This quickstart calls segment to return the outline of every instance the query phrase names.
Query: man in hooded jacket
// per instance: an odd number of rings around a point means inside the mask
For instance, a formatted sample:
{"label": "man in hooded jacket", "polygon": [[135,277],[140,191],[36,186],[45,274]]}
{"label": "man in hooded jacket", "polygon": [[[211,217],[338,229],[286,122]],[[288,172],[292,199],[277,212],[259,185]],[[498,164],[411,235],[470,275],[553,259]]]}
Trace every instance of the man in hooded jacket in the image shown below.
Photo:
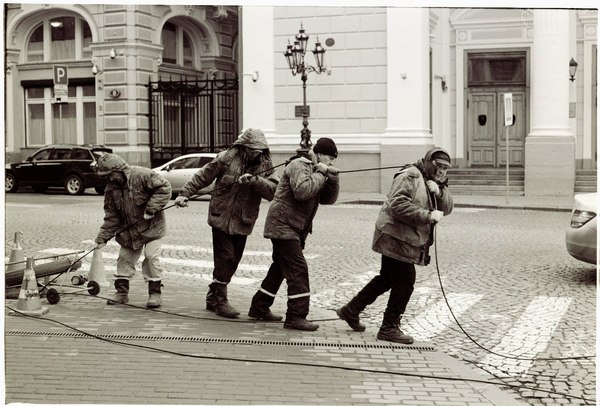
{"label": "man in hooded jacket", "polygon": [[151,169],[130,165],[117,155],[108,153],[99,158],[97,164],[98,174],[108,177],[104,198],[104,221],[96,239],[96,249],[101,249],[116,233],[116,240],[121,246],[117,261],[116,277],[114,284],[116,291],[113,298],[108,300],[108,304],[124,304],[128,302],[129,282],[134,277],[136,264],[143,250],[145,256],[142,266],[143,279],[148,283],[149,298],[146,307],[151,308],[161,307],[161,290],[162,270],[159,262],[160,240],[166,233],[166,224],[163,208],[169,201],[172,193],[170,183]]}
{"label": "man in hooded jacket", "polygon": [[413,164],[406,165],[395,176],[389,193],[380,211],[375,228],[372,249],[382,255],[380,274],[375,276],[349,303],[336,311],[337,315],[355,331],[364,331],[365,327],[359,320],[359,313],[384,293],[391,290],[377,339],[407,344],[413,343],[413,338],[399,329],[401,319],[413,291],[416,277],[415,265],[426,265],[430,262],[429,248],[433,243],[434,225],[453,210],[453,201],[447,186],[446,170],[452,166],[449,154],[441,148],[436,147],[428,151],[424,158]]}
{"label": "man in hooded jacket", "polygon": [[[185,184],[174,203],[180,207],[187,207],[189,199],[216,180],[215,186],[209,203],[208,224],[212,227],[214,264],[213,277],[206,298],[206,309],[226,318],[237,318],[240,313],[228,302],[227,287],[236,271],[243,254],[247,238],[251,233],[258,216],[261,199],[272,201],[279,179],[273,168],[268,145],[262,130],[249,128],[245,130],[228,150],[220,152],[215,159],[198,170],[190,181]],[[272,314],[262,315],[254,317],[272,320],[280,320],[283,318]]]}

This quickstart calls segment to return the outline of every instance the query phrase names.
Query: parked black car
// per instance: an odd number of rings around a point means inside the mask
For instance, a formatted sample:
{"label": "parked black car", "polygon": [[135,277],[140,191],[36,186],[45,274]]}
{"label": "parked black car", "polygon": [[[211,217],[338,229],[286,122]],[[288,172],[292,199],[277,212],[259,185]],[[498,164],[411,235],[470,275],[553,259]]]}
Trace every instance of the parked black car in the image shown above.
{"label": "parked black car", "polygon": [[96,164],[99,157],[105,153],[111,153],[113,149],[100,145],[46,145],[22,162],[7,164],[5,170],[5,192],[16,192],[20,186],[31,186],[35,192],[43,192],[49,187],[64,187],[69,194],[74,195],[82,194],[86,188],[93,187],[98,194],[103,194],[106,184],[106,180],[97,174]]}

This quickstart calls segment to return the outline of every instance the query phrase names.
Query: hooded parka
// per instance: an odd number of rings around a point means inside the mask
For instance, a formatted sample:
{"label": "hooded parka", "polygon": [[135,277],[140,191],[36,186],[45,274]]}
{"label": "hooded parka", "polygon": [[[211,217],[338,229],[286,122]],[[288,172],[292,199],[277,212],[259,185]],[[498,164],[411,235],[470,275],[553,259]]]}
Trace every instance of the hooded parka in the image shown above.
{"label": "hooded parka", "polygon": [[425,162],[431,159],[435,149],[430,151],[422,160],[403,168],[396,174],[386,200],[381,209],[376,224],[372,247],[374,251],[398,260],[419,265],[427,265],[429,261],[429,248],[433,242],[433,225],[431,221],[431,211],[436,210],[443,211],[445,216],[451,213],[453,209],[453,202],[451,194],[445,186],[440,189],[441,195],[434,200],[427,187],[425,175]]}
{"label": "hooded parka", "polygon": [[[98,159],[98,172],[103,175],[115,171],[123,173],[127,181],[122,188],[111,182],[107,184],[104,197],[104,207],[105,215],[103,224],[96,239],[96,243],[105,243],[116,234],[116,241],[122,246],[135,250],[139,249],[149,242],[163,237],[166,233],[166,223],[163,208],[169,201],[171,197],[171,187],[168,181],[157,173],[147,168],[136,166],[131,166],[116,154],[106,154]],[[144,213],[154,215],[150,220],[143,220]]]}
{"label": "hooded parka", "polygon": [[[279,179],[273,168],[266,139],[262,131],[258,129],[247,129],[238,138],[231,148],[218,154],[214,159],[196,172],[191,180],[184,185],[179,195],[190,198],[209,185],[216,179],[214,190],[209,205],[208,224],[212,227],[232,235],[250,235],[258,216],[261,198],[272,201]],[[249,164],[241,148],[258,149],[264,151],[258,164]],[[252,183],[244,184],[238,183],[239,177],[246,173],[258,175]]]}

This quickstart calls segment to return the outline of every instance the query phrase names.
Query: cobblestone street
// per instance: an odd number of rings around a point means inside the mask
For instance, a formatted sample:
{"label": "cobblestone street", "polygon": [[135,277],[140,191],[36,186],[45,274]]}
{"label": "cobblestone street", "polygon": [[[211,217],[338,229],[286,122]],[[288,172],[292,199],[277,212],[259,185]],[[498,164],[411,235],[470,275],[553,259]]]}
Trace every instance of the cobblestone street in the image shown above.
{"label": "cobblestone street", "polygon": [[[570,213],[557,211],[503,210],[459,207],[437,227],[436,246],[429,267],[417,267],[417,283],[402,324],[403,330],[415,337],[415,346],[435,349],[462,365],[479,371],[486,379],[526,388],[501,388],[502,392],[531,405],[580,404],[593,404],[595,397],[595,326],[596,275],[594,267],[572,259],[564,248],[564,229],[569,224]],[[380,207],[376,205],[341,204],[320,207],[305,249],[311,277],[311,312],[308,319],[320,320],[321,328],[308,339],[324,343],[335,339],[326,328],[332,324],[343,331],[346,324],[336,319],[334,310],[344,304],[378,272],[380,257],[370,249],[374,224]],[[79,198],[57,195],[41,196],[33,202],[34,195],[18,195],[19,203],[7,202],[5,241],[8,256],[14,232],[24,232],[23,247],[27,253],[55,253],[61,250],[90,250],[102,219],[102,197],[87,195]],[[197,201],[184,209],[167,209],[168,234],[164,241],[161,257],[165,265],[163,310],[175,313],[204,310],[204,298],[212,269],[212,250],[210,229],[206,222],[207,201]],[[245,316],[252,295],[259,285],[270,263],[271,242],[261,237],[268,205],[264,204],[253,234],[249,239],[241,265],[231,284],[230,302]],[[374,341],[387,298],[386,293],[361,315],[367,327],[366,333],[345,332],[344,339]],[[152,335],[186,334],[178,326],[178,318],[164,315],[157,320],[148,320],[147,329],[137,333]],[[263,330],[244,333],[242,325],[239,335],[249,339],[281,339],[281,326],[267,325]],[[112,240],[105,249],[104,260],[109,280],[115,268],[118,246]],[[121,332],[106,330],[83,312],[77,327],[115,334]],[[144,304],[145,289],[139,271],[134,286],[138,306]],[[285,313],[285,290],[282,286],[272,310]],[[66,296],[57,306],[67,306],[70,300],[82,304],[98,299]],[[348,403],[348,399],[313,400],[313,403]],[[129,312],[118,313],[124,333]],[[460,325],[455,323],[446,305],[443,291]],[[232,352],[239,357],[248,356],[242,345]],[[269,358],[284,359],[280,349],[274,349]],[[7,316],[7,330],[14,328],[14,318]],[[85,258],[82,271],[89,270],[90,258]],[[312,403],[300,397],[289,403]],[[115,310],[98,310],[107,318]],[[326,378],[326,371],[323,376],[314,375],[315,383]],[[434,396],[429,404],[445,404]],[[113,288],[106,288],[99,295],[108,295]],[[7,394],[15,390],[14,384],[8,384]],[[10,346],[15,338],[8,336],[6,345]],[[140,398],[142,403],[151,403],[152,399]],[[187,348],[187,344],[180,344],[178,351]],[[22,203],[29,197],[33,203]],[[268,373],[277,375],[277,368]]]}

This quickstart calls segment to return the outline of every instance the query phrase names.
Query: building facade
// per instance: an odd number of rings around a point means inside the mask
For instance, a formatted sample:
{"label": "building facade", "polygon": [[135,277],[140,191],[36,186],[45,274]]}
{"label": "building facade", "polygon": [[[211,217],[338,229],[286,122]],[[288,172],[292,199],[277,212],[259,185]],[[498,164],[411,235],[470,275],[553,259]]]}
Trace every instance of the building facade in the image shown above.
{"label": "building facade", "polygon": [[[396,166],[415,161],[434,144],[448,149],[457,168],[505,168],[522,168],[525,174],[525,195],[572,195],[576,170],[597,168],[597,9],[476,9],[378,7],[205,6],[9,4],[5,6],[6,20],[5,144],[7,161],[23,158],[43,144],[55,143],[103,143],[134,164],[152,166],[157,160],[198,148],[220,148],[233,141],[241,128],[260,127],[267,134],[275,164],[286,159],[299,147],[303,93],[301,77],[291,73],[283,53],[302,27],[309,36],[306,60],[314,65],[310,51],[318,40],[325,48],[325,71],[308,73],[306,93],[313,142],[323,135],[335,139],[341,153],[335,164],[343,170]],[[345,173],[341,188],[345,191],[388,192],[392,170]],[[504,94],[512,95],[513,126],[505,126]],[[57,67],[68,67],[67,93],[57,81]],[[574,78],[570,76],[570,59],[578,63]]]}

